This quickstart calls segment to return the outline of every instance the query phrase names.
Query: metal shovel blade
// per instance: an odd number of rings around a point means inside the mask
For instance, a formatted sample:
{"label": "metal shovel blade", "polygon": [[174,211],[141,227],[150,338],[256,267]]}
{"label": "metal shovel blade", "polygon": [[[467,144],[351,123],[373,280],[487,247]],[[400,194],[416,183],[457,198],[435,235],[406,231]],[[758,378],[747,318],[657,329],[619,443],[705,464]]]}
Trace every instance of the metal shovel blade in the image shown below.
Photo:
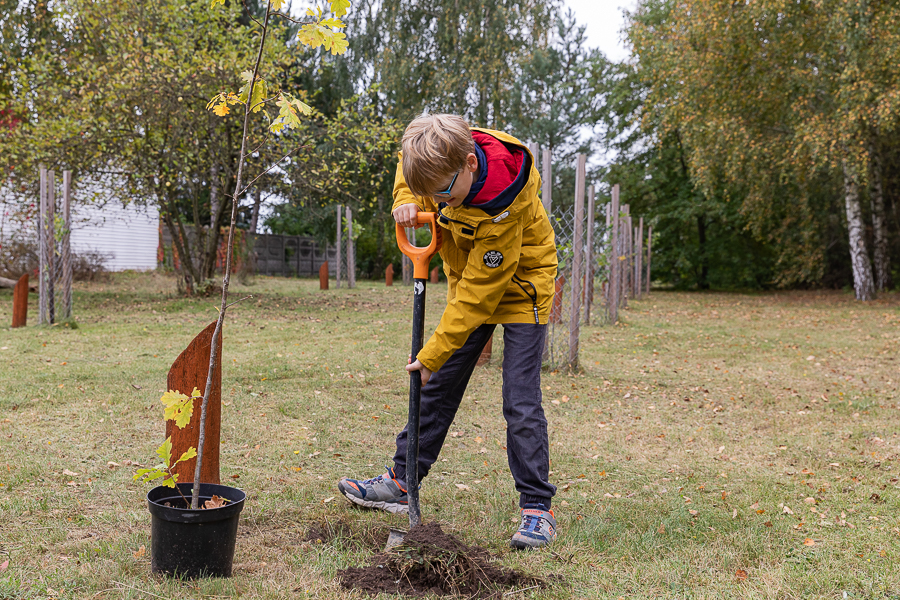
{"label": "metal shovel blade", "polygon": [[405,535],[407,534],[407,531],[391,528],[389,531],[389,536],[384,549],[385,551],[389,551],[403,543]]}

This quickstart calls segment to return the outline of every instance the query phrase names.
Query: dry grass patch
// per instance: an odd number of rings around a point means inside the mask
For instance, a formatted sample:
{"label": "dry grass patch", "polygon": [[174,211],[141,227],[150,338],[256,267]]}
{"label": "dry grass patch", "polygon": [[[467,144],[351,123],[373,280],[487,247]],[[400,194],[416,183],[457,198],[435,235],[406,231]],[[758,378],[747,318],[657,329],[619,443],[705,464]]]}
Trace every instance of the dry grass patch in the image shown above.
{"label": "dry grass patch", "polygon": [[[506,547],[517,521],[516,494],[506,464],[505,427],[501,414],[499,356],[474,377],[444,450],[422,490],[424,516],[459,538],[499,555],[502,566],[541,576],[560,574],[565,584],[530,590],[509,598],[839,598],[900,597],[900,578],[893,567],[900,541],[897,454],[900,449],[897,385],[900,312],[896,295],[863,306],[841,293],[800,292],[756,295],[656,293],[626,310],[620,327],[587,327],[582,338],[583,374],[546,373],[542,382],[551,435],[552,480],[560,489],[554,503],[562,534],[551,552],[515,553]],[[148,464],[165,431],[157,404],[168,367],[193,336],[217,316],[210,300],[176,298],[174,281],[164,275],[125,275],[75,288],[78,329],[28,327],[0,332],[0,562],[0,598],[360,598],[339,586],[337,571],[366,564],[377,541],[406,518],[354,509],[339,496],[334,483],[340,476],[376,476],[391,459],[394,437],[405,421],[410,289],[362,281],[356,290],[318,291],[316,281],[258,278],[252,286],[235,286],[234,296],[255,295],[230,311],[224,338],[222,478],[248,491],[232,580],[178,582],[150,576],[146,488],[130,481],[136,464]],[[440,315],[444,286],[429,286],[428,328]],[[336,533],[318,543],[309,539],[311,529],[330,524]],[[11,294],[1,291],[0,322],[10,320]]]}

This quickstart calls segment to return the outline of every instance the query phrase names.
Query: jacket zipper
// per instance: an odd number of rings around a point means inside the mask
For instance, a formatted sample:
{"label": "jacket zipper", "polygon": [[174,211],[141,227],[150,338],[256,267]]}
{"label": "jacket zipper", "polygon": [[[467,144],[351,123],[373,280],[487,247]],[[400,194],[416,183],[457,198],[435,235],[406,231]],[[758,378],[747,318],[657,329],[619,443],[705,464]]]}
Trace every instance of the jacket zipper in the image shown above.
{"label": "jacket zipper", "polygon": [[[513,275],[512,279],[532,301],[533,305],[533,310],[536,324],[539,324],[539,316],[537,304],[537,294],[536,289],[532,282],[522,279],[515,275]],[[526,283],[532,287],[533,294],[529,293],[521,283]]]}

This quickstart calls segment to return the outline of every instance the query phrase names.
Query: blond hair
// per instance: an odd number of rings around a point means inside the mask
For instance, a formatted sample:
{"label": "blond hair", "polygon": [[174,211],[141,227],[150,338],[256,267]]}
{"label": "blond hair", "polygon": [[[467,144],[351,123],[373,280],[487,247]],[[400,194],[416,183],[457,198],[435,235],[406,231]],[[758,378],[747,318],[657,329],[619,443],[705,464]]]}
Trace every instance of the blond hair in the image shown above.
{"label": "blond hair", "polygon": [[403,175],[410,190],[417,196],[432,196],[442,184],[446,184],[465,165],[468,154],[475,152],[474,141],[467,121],[460,116],[449,114],[422,114],[411,122],[406,129],[402,139],[403,163]]}

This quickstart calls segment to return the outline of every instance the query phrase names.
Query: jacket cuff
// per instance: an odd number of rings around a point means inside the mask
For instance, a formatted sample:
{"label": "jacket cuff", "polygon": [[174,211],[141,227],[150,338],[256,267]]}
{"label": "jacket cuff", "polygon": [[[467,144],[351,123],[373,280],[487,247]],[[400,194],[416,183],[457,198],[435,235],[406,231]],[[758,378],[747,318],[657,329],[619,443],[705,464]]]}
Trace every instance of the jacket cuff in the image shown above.
{"label": "jacket cuff", "polygon": [[438,371],[443,365],[449,357],[434,353],[432,349],[434,345],[429,339],[429,341],[418,354],[416,358],[427,368],[433,373]]}

